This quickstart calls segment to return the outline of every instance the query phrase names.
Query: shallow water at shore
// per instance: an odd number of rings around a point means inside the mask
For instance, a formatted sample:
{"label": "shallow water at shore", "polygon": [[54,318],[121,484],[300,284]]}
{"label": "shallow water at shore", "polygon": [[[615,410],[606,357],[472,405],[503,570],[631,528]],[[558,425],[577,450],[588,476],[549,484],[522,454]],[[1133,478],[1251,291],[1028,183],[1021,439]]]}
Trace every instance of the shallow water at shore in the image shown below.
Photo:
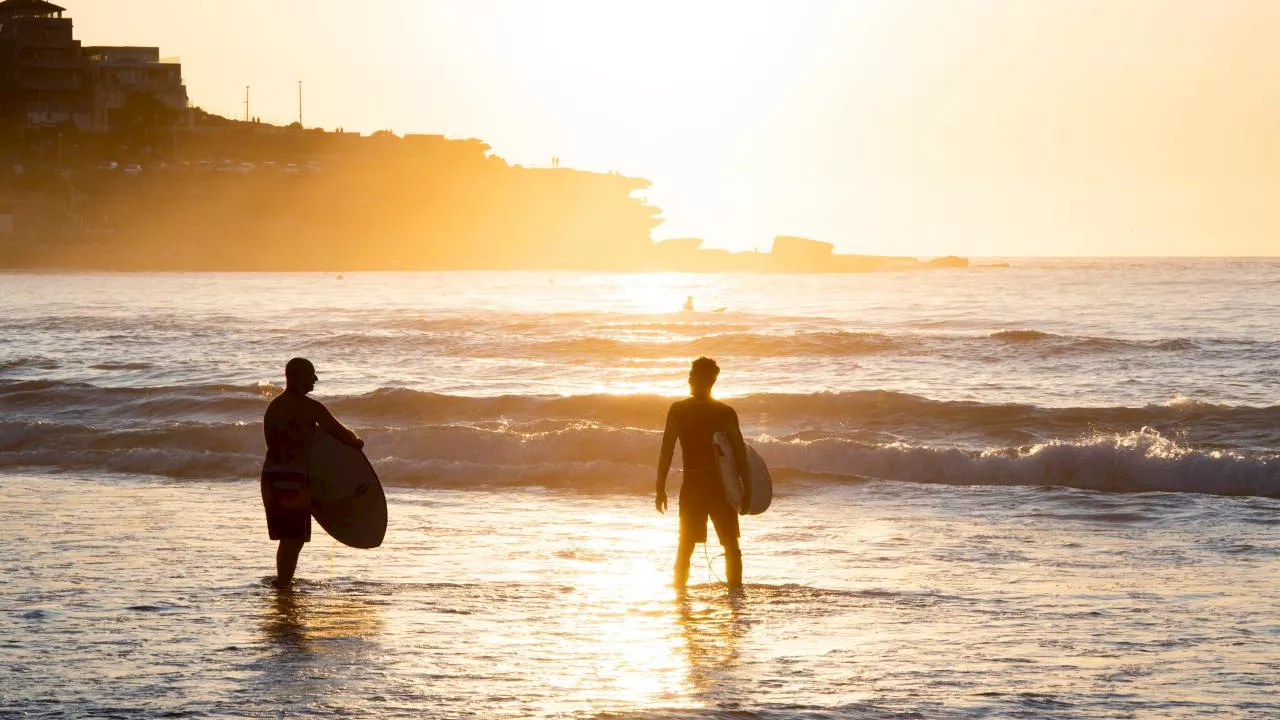
{"label": "shallow water at shore", "polygon": [[1273,717],[1280,713],[1280,628],[1277,500],[1158,493],[1115,495],[1065,489],[944,487],[885,482],[785,485],[769,514],[743,520],[748,588],[736,597],[715,582],[723,561],[695,556],[694,587],[685,601],[676,601],[668,584],[675,518],[655,514],[649,498],[530,489],[468,490],[391,489],[388,543],[373,552],[338,547],[319,531],[304,552],[296,590],[282,594],[269,586],[272,558],[254,482],[197,483],[145,478],[17,474],[0,481],[0,715],[24,717],[729,717],[743,711],[765,718],[892,717]]}

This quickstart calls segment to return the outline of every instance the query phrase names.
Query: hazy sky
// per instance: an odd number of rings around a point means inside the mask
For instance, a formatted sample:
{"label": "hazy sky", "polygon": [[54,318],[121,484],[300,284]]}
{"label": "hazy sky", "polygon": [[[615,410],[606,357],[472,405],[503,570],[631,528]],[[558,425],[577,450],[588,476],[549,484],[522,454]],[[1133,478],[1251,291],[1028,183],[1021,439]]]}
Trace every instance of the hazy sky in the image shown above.
{"label": "hazy sky", "polygon": [[63,0],[84,44],[159,44],[163,56],[181,56],[192,103],[225,114],[242,115],[245,85],[251,86],[251,114],[286,123],[297,118],[297,80],[304,80],[306,125],[369,131],[382,128],[482,138],[513,163],[544,164],[557,154],[565,165],[645,176],[655,183],[648,196],[668,218],[657,237],[702,236],[711,246],[765,249],[775,234],[799,234],[835,242],[843,251],[920,255],[1280,255],[1280,42],[1280,2],[1273,0],[782,0],[776,2],[667,0]]}

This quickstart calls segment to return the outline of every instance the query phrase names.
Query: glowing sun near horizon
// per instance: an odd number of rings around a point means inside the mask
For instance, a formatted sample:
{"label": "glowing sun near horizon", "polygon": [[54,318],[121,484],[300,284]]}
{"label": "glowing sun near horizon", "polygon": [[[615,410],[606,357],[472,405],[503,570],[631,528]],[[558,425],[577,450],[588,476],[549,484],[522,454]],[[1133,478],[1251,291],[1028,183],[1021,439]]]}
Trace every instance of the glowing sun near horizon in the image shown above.
{"label": "glowing sun near horizon", "polygon": [[1280,102],[1267,69],[1280,64],[1280,6],[1264,2],[1215,3],[1075,0],[916,0],[687,2],[386,0],[357,7],[335,0],[187,3],[158,0],[64,0],[86,42],[161,45],[163,54],[180,56],[193,104],[237,116],[249,86],[255,115],[286,124],[297,116],[297,82],[305,82],[307,125],[369,132],[380,129],[482,138],[510,162],[537,165],[558,157],[563,165],[646,177],[654,183],[646,197],[664,212],[656,237],[700,236],[711,246],[742,250],[767,247],[775,234],[796,234],[833,242],[840,251],[916,255],[1274,255],[1280,219],[1271,208],[1280,183]]}

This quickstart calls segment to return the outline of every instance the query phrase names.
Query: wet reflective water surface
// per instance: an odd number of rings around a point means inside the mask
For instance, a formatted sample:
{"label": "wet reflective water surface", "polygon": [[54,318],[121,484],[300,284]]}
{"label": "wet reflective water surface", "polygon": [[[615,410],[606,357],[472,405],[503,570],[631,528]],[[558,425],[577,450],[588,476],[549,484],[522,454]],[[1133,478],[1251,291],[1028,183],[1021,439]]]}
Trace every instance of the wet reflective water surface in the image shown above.
{"label": "wet reflective water surface", "polygon": [[928,486],[903,483],[783,484],[774,509],[743,521],[747,589],[727,593],[717,546],[695,556],[694,589],[679,601],[668,584],[676,518],[657,515],[643,495],[594,495],[536,489],[464,490],[390,488],[391,526],[384,547],[364,552],[337,546],[318,530],[303,554],[296,588],[283,592],[270,587],[274,547],[266,538],[255,482],[193,483],[142,477],[79,478],[50,474],[12,474],[0,485],[0,717],[762,717],[766,718],[889,717],[1276,717],[1280,712],[1278,500],[1153,493],[1118,495],[1063,489]]}

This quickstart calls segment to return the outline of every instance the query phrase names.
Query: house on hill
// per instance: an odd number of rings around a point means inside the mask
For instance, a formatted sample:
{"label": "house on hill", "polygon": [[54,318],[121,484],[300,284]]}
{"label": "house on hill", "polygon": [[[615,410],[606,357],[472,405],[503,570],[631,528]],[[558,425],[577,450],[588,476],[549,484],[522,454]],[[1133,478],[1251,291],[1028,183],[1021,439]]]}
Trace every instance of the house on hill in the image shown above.
{"label": "house on hill", "polygon": [[91,91],[92,128],[104,132],[117,123],[112,120],[123,108],[131,95],[139,94],[151,97],[176,114],[184,112],[188,107],[188,94],[183,82],[180,62],[161,59],[158,47],[104,46],[91,46],[83,49]]}
{"label": "house on hill", "polygon": [[42,0],[2,0],[0,4],[0,121],[28,126],[71,122],[84,129],[91,123],[88,86],[80,44],[73,36],[71,18],[63,18],[64,8]]}
{"label": "house on hill", "polygon": [[189,105],[179,63],[160,59],[158,47],[83,46],[74,36],[72,19],[63,15],[66,9],[45,0],[0,0],[0,121],[25,126],[73,124],[82,130],[106,131],[112,128],[112,115],[122,109],[130,95],[145,95],[174,111],[183,111]]}

